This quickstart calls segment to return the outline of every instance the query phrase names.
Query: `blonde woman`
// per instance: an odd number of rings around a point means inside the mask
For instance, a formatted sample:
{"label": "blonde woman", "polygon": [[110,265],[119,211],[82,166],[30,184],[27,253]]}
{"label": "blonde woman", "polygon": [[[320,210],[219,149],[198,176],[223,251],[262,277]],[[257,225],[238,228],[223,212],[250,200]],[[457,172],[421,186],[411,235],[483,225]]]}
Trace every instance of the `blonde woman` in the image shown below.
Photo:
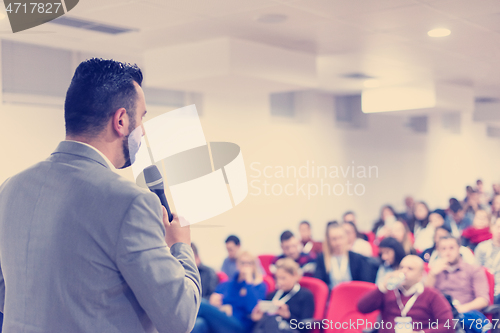
{"label": "blonde woman", "polygon": [[246,333],[251,332],[254,322],[250,319],[250,315],[257,302],[265,297],[267,288],[257,267],[257,258],[247,251],[240,250],[237,255],[237,259],[236,263],[238,272],[231,280],[218,285],[215,291],[210,297],[209,302],[202,301],[194,329],[192,333]]}
{"label": "blonde woman", "polygon": [[367,258],[357,253],[350,251],[346,232],[344,228],[336,222],[329,222],[327,225],[325,239],[323,245],[323,253],[318,256],[316,268],[315,277],[321,279],[332,289],[341,282],[347,282],[355,280],[360,281],[375,282],[376,268],[369,262]]}
{"label": "blonde woman", "polygon": [[[311,292],[306,288],[301,287],[299,283],[302,273],[298,264],[292,258],[283,258],[276,261],[276,274],[275,274],[277,290],[267,295],[267,301],[261,302],[253,309],[251,316],[253,321],[258,322],[255,327],[253,333],[265,333],[288,332],[295,331],[290,329],[292,320],[298,326],[306,320],[312,318],[314,313],[314,298]],[[308,332],[308,330],[299,330],[299,332]]]}

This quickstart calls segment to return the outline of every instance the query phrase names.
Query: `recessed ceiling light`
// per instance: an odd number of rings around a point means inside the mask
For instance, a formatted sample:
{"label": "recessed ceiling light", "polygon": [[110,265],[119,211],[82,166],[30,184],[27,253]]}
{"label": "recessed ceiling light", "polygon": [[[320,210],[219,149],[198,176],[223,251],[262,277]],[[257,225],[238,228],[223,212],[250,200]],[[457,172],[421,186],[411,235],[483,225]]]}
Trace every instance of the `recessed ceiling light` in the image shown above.
{"label": "recessed ceiling light", "polygon": [[375,88],[380,86],[380,84],[379,80],[375,79],[368,79],[363,82],[363,86],[367,88]]}
{"label": "recessed ceiling light", "polygon": [[288,18],[288,16],[281,14],[265,14],[265,15],[258,16],[256,20],[259,22],[269,24],[274,24],[281,23],[287,20]]}
{"label": "recessed ceiling light", "polygon": [[447,36],[451,34],[451,32],[449,29],[443,28],[438,28],[428,31],[428,36],[433,37],[443,37]]}
{"label": "recessed ceiling light", "polygon": [[4,15],[1,11],[0,13],[0,19],[1,21],[4,17],[5,19],[5,13]]}

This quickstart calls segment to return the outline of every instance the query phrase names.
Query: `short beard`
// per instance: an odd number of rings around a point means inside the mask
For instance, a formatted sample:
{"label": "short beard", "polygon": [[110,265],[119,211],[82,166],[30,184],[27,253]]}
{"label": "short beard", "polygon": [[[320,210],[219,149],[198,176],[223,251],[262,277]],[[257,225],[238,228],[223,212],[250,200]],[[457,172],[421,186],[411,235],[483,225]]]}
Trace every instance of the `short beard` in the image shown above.
{"label": "short beard", "polygon": [[131,119],[129,126],[129,135],[125,136],[122,142],[123,147],[123,151],[125,162],[123,166],[119,169],[123,169],[128,167],[132,165],[131,161],[129,147],[128,143],[128,139],[130,135],[135,128],[136,127],[135,114],[134,114],[131,118],[129,114],[130,121]]}

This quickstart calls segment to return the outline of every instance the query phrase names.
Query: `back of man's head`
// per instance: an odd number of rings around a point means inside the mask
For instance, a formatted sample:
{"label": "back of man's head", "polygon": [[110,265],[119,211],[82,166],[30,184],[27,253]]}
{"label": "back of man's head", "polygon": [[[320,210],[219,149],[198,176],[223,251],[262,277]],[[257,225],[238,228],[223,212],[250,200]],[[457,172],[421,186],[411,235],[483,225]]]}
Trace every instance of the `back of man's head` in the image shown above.
{"label": "back of man's head", "polygon": [[290,239],[294,236],[292,232],[288,230],[285,231],[281,234],[280,239],[281,243],[282,243]]}
{"label": "back of man's head", "polygon": [[241,245],[240,244],[240,239],[235,235],[231,235],[227,237],[225,241],[226,244],[230,242],[232,242],[237,246]]}
{"label": "back of man's head", "polygon": [[121,108],[126,108],[128,116],[134,118],[137,93],[134,82],[141,86],[143,78],[141,70],[137,66],[110,60],[93,58],[81,63],[77,68],[67,92],[64,109],[65,109],[66,135],[95,137],[103,130],[115,111]]}

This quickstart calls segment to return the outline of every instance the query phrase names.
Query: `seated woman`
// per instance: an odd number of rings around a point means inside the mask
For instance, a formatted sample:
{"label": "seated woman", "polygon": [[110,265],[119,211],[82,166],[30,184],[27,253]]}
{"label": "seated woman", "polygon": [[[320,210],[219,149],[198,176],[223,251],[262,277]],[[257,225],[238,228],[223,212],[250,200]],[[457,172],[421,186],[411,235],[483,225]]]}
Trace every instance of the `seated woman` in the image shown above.
{"label": "seated woman", "polygon": [[399,242],[400,242],[404,249],[406,254],[411,254],[416,255],[417,253],[415,249],[413,248],[412,235],[407,224],[402,220],[398,220],[394,222],[387,235],[394,238]]}
{"label": "seated woman", "polygon": [[355,224],[349,221],[347,222],[343,222],[342,225],[346,231],[350,250],[353,252],[363,255],[370,258],[373,254],[373,250],[369,242],[363,239]]}
{"label": "seated woman", "polygon": [[[297,327],[299,323],[304,323],[304,320],[311,319],[314,313],[314,299],[312,293],[306,288],[300,286],[299,281],[302,274],[299,266],[292,258],[285,258],[277,261],[276,266],[277,270],[275,275],[277,290],[267,295],[267,299],[273,303],[263,302],[259,302],[252,312],[251,317],[256,323],[253,333],[293,332],[289,327],[295,327],[289,323],[292,319]],[[307,329],[297,330],[302,333],[309,332]]]}
{"label": "seated woman", "polygon": [[330,222],[327,224],[325,237],[323,245],[324,250],[316,259],[316,266],[315,277],[323,281],[328,285],[330,289],[343,282],[358,281],[375,282],[376,271],[369,261],[371,259],[357,253],[350,251],[346,231],[342,226],[335,222]]}
{"label": "seated woman", "polygon": [[386,237],[380,242],[379,247],[379,256],[381,260],[380,265],[378,269],[375,283],[377,284],[380,282],[384,281],[385,276],[389,273],[394,271],[398,269],[401,261],[406,255],[405,251],[402,245],[394,238],[390,237]]}
{"label": "seated woman", "polygon": [[236,262],[238,271],[231,280],[218,285],[215,291],[210,297],[209,302],[202,300],[194,328],[192,333],[246,333],[251,332],[254,322],[250,319],[250,315],[259,300],[264,299],[266,294],[267,288],[257,267],[256,258],[247,251],[242,251],[238,253]]}
{"label": "seated woman", "polygon": [[464,245],[474,250],[479,243],[492,238],[492,235],[490,229],[490,224],[491,220],[490,216],[488,212],[482,209],[478,209],[475,213],[472,226],[468,227],[463,231],[462,236],[462,241]]}
{"label": "seated woman", "polygon": [[395,222],[397,218],[397,215],[395,211],[392,206],[388,205],[384,205],[381,209],[380,216],[379,220],[376,221],[372,229],[373,234],[378,238],[382,238],[387,236],[388,227],[389,229],[394,221]]}

